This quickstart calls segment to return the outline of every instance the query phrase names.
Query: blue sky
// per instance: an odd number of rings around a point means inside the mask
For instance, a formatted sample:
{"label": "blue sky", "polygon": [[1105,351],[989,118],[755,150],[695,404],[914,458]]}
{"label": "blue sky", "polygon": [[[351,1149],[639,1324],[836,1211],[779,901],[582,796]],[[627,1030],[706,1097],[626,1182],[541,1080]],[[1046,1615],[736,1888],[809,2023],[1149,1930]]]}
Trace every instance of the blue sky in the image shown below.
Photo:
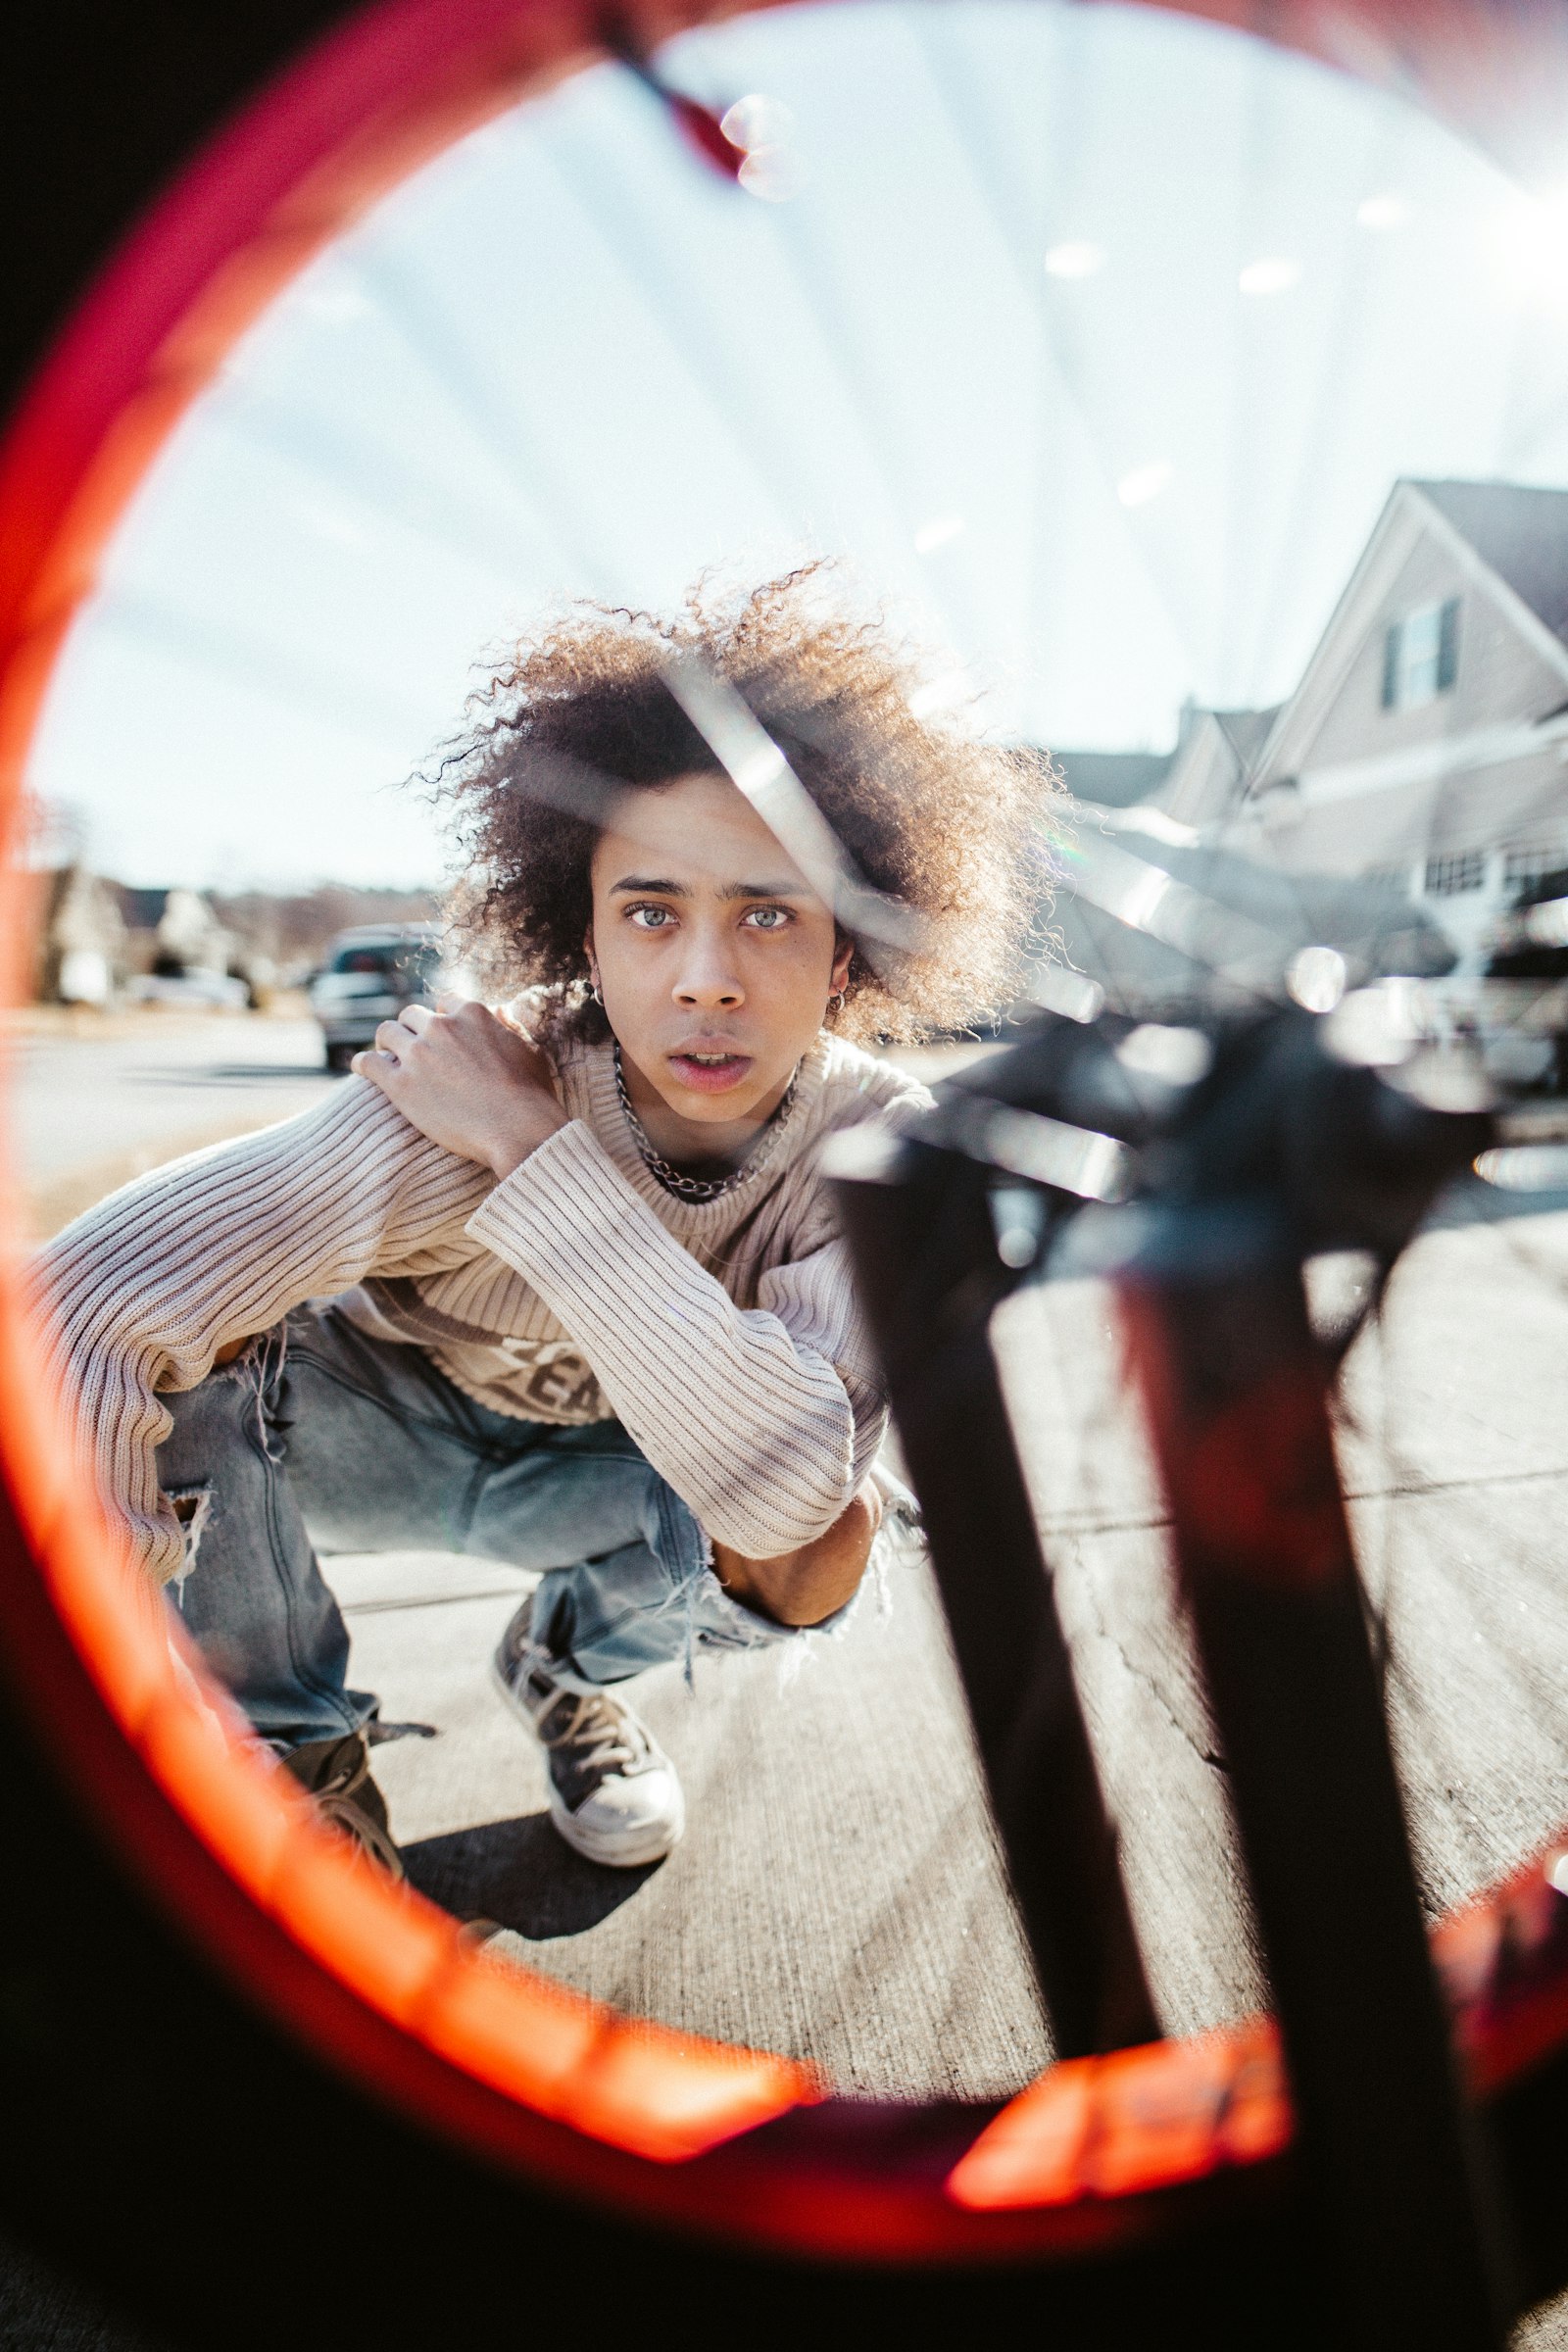
{"label": "blue sky", "polygon": [[98,866],[133,882],[419,881],[442,869],[433,820],[402,781],[453,729],[486,657],[580,593],[667,607],[706,566],[741,582],[820,552],[932,650],[933,691],[971,700],[976,725],[1061,746],[1165,744],[1184,694],[1227,704],[1273,701],[1291,688],[1396,474],[1568,479],[1568,308],[1557,222],[1447,132],[1401,103],[1237,34],[1141,7],[1074,9],[1045,0],[871,1],[772,11],[685,37],[664,54],[671,78],[717,105],[760,92],[788,109],[799,193],[770,203],[724,183],[683,148],[656,101],[621,69],[598,68],[466,140],[383,202],[302,277],[241,345],[139,493],[62,664],[32,764],[35,790],[77,812]]}

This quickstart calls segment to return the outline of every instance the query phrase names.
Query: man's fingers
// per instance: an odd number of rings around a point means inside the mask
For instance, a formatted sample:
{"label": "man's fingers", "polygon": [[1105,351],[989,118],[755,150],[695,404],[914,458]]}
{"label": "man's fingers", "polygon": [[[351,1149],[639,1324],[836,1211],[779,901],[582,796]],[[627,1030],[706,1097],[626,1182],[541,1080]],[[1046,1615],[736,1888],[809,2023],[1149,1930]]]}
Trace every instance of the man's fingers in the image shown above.
{"label": "man's fingers", "polygon": [[413,1032],[400,1021],[383,1021],[378,1025],[374,1034],[374,1043],[377,1050],[394,1060],[401,1060],[401,1056],[413,1040]]}
{"label": "man's fingers", "polygon": [[[435,1016],[428,1004],[416,1003],[405,1006],[398,1016],[401,1025],[417,1036],[427,1029]],[[438,1008],[444,1012],[448,1007],[444,999]]]}

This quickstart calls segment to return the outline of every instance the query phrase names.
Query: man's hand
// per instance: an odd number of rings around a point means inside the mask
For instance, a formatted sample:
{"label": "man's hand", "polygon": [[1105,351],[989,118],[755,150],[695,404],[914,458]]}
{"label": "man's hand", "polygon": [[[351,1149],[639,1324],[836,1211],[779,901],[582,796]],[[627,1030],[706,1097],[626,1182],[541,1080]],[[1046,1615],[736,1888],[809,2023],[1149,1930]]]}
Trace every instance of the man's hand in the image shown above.
{"label": "man's hand", "polygon": [[858,1589],[882,1518],[882,1498],[874,1483],[868,1477],[836,1522],[812,1543],[795,1552],[768,1559],[749,1559],[715,1541],[712,1545],[714,1571],[726,1591],[741,1603],[782,1624],[798,1628],[817,1624],[846,1604]]}
{"label": "man's hand", "polygon": [[503,1180],[567,1119],[552,1089],[550,1063],[524,1033],[475,1002],[432,1010],[416,1004],[376,1029],[375,1046],[353,1056],[352,1069],[376,1085],[415,1126],[447,1151],[489,1167]]}

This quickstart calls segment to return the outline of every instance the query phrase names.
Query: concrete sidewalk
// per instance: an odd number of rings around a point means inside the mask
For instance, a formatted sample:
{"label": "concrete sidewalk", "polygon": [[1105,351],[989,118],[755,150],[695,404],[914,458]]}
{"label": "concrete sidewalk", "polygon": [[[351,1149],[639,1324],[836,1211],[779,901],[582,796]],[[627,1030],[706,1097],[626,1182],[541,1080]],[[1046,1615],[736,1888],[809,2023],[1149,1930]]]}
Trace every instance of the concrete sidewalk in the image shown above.
{"label": "concrete sidewalk", "polygon": [[[870,1592],[842,1641],[817,1642],[787,1684],[776,1653],[699,1655],[694,1693],[672,1667],[641,1679],[635,1695],[686,1780],[692,1820],[684,1845],[658,1870],[611,1873],[569,1855],[547,1825],[541,1763],[487,1681],[488,1653],[526,1580],[489,1562],[402,1555],[328,1562],[354,1630],[356,1681],[381,1690],[386,1718],[432,1726],[377,1750],[376,1764],[416,1884],[458,1912],[499,1922],[505,1950],[598,1996],[678,2026],[814,2058],[848,2088],[885,2095],[982,2094],[1021,2083],[1045,2062],[1050,2044],[993,1853],[966,1725],[927,1567],[919,1557],[888,1573],[889,1614]],[[1387,1623],[1390,1706],[1422,1871],[1436,1912],[1515,1867],[1568,1819],[1568,1222],[1560,1213],[1451,1227],[1424,1237],[1398,1271],[1382,1319],[1357,1342],[1345,1376],[1341,1446],[1370,1598]],[[1242,2015],[1264,2001],[1219,1754],[1166,1565],[1160,1500],[1124,1389],[1104,1294],[1095,1285],[1054,1285],[1010,1303],[998,1337],[1165,2029],[1184,2034]],[[1318,1286],[1354,1277],[1354,1268],[1324,1268]]]}
{"label": "concrete sidewalk", "polygon": [[356,1678],[382,1693],[386,1718],[438,1726],[435,1739],[411,1734],[374,1754],[414,1883],[462,1916],[491,1918],[504,1930],[499,1948],[599,1998],[688,2031],[816,2059],[845,2087],[879,2096],[981,2096],[1014,2089],[1047,2062],[1049,2040],[993,1851],[963,1715],[924,1562],[890,1569],[886,1616],[871,1593],[840,1640],[812,1642],[799,1661],[775,1652],[698,1654],[692,1690],[674,1665],[639,1679],[636,1702],[679,1767],[689,1801],[689,1831],[672,1857],[651,1870],[610,1871],[571,1854],[548,1823],[542,1759],[488,1682],[487,1657],[527,1580],[475,1562],[416,1556],[327,1563],[350,1614]]}
{"label": "concrete sidewalk", "polygon": [[[328,1562],[354,1630],[356,1681],[381,1690],[387,1722],[417,1726],[375,1754],[415,1883],[460,1915],[496,1921],[501,1951],[600,1997],[681,2028],[816,2059],[844,2089],[888,2097],[1003,2093],[1048,2063],[1051,2044],[997,1865],[928,1569],[917,1559],[890,1570],[891,1614],[868,1600],[841,1642],[820,1644],[783,1687],[777,1654],[699,1656],[694,1693],[672,1668],[644,1679],[636,1697],[680,1768],[691,1800],[688,1838],[663,1866],[610,1873],[571,1856],[548,1826],[540,1760],[488,1684],[488,1651],[527,1580],[489,1561],[413,1553]],[[1416,1244],[1346,1365],[1339,1442],[1368,1592],[1387,1634],[1390,1706],[1426,1894],[1435,1914],[1512,1869],[1568,1820],[1568,1210],[1493,1198],[1483,1222],[1464,1208]],[[1126,1396],[1105,1294],[1086,1283],[1024,1294],[999,1319],[998,1340],[1104,1776],[1120,1824],[1132,1899],[1166,2031],[1184,2033],[1244,2014],[1264,2001],[1217,1748],[1165,1561],[1160,1498]],[[133,2340],[89,2329],[11,2334],[7,2342],[119,2352]],[[1529,2352],[1568,2349],[1568,2300],[1518,2333]],[[1314,1270],[1324,1310],[1353,1295],[1359,1269],[1344,1262]]]}

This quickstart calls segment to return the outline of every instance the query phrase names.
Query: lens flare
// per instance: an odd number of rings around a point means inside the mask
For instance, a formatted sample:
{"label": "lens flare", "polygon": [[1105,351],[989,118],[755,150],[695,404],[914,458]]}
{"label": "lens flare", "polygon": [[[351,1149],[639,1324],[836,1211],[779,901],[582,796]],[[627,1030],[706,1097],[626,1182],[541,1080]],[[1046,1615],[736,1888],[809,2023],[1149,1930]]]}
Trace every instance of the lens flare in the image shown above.
{"label": "lens flare", "polygon": [[1318,1013],[1331,1013],[1340,1004],[1345,994],[1348,974],[1345,958],[1339,952],[1326,946],[1314,945],[1300,950],[1290,965],[1287,984],[1292,998],[1305,1009]]}
{"label": "lens flare", "polygon": [[1060,279],[1084,279],[1097,273],[1102,267],[1106,258],[1103,249],[1090,240],[1057,242],[1047,250],[1043,264],[1048,273]]}
{"label": "lens flare", "polygon": [[762,94],[754,93],[742,97],[729,107],[720,120],[720,129],[734,146],[749,151],[787,144],[795,126],[795,118],[791,109],[781,101]]}
{"label": "lens flare", "polygon": [[1125,508],[1135,508],[1148,504],[1161,493],[1172,479],[1174,468],[1168,460],[1160,459],[1132,469],[1121,477],[1117,484],[1117,497]]}
{"label": "lens flare", "polygon": [[1239,290],[1245,295],[1252,297],[1269,297],[1293,290],[1299,282],[1302,274],[1301,264],[1293,258],[1282,256],[1267,256],[1258,259],[1244,267],[1239,273],[1238,282]]}
{"label": "lens flare", "polygon": [[916,530],[913,541],[915,552],[921,555],[928,555],[949,544],[962,534],[965,527],[964,518],[957,514],[949,513],[931,518]]}
{"label": "lens flare", "polygon": [[1537,198],[1521,195],[1496,216],[1491,234],[1492,259],[1505,286],[1519,299],[1560,306],[1568,303],[1568,186]]}

